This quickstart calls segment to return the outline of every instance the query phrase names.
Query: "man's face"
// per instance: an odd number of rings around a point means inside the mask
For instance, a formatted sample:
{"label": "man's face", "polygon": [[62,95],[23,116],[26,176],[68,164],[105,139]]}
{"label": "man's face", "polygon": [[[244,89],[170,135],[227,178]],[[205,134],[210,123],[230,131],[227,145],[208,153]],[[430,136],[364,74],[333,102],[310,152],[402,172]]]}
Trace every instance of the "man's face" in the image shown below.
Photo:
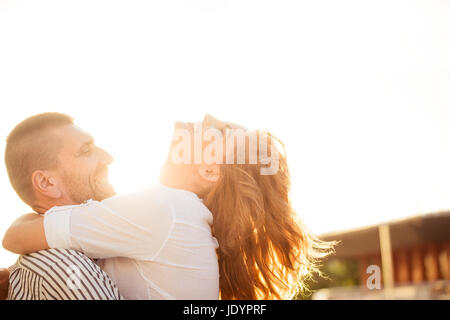
{"label": "man's face", "polygon": [[90,135],[74,125],[69,125],[58,128],[55,133],[62,140],[63,146],[58,156],[59,166],[57,172],[60,178],[61,183],[65,190],[63,190],[65,197],[70,201],[76,204],[82,203],[90,199],[101,201],[116,194],[109,181],[108,166],[114,161],[110,154],[95,145],[94,139]]}

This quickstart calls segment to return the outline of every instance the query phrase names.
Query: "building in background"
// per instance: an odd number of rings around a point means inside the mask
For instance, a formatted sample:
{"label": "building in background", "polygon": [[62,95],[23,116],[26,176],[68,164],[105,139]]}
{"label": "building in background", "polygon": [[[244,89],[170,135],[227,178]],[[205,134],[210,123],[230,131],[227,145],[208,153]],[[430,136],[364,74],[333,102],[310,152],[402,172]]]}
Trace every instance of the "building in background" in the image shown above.
{"label": "building in background", "polygon": [[[336,252],[324,263],[324,272],[330,279],[322,280],[315,284],[315,291],[311,299],[450,299],[450,211],[424,215],[355,230],[322,235],[321,239],[329,241],[333,240],[340,241],[335,248]],[[380,277],[381,287],[374,288],[374,277]],[[376,272],[377,266],[380,273]]]}

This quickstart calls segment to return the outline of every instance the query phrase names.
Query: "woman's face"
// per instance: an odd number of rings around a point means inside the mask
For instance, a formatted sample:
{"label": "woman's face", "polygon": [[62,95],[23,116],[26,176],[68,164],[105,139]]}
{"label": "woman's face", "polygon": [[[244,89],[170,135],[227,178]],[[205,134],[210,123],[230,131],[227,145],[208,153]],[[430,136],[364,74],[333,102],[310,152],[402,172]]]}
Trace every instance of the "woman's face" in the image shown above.
{"label": "woman's face", "polygon": [[[194,122],[185,122],[177,121],[174,126],[174,131],[169,153],[169,160],[175,165],[182,165],[189,166],[196,165],[211,164],[211,161],[207,161],[205,156],[207,147],[211,141],[221,140],[222,144],[225,144],[226,136],[229,132],[238,129],[246,131],[247,129],[239,125],[229,122],[222,121],[213,117],[210,115],[206,115],[202,121]],[[212,136],[214,134],[214,139],[207,138]]]}
{"label": "woman's face", "polygon": [[195,123],[177,121],[174,126],[174,133],[167,159],[161,171],[160,179],[161,183],[173,188],[184,189],[199,194],[204,192],[214,184],[220,178],[220,168],[218,164],[205,161],[203,154],[207,144],[203,143],[203,135],[206,130],[213,129],[220,135],[227,129],[240,128],[243,127],[227,122],[221,121],[207,114],[203,120]]}

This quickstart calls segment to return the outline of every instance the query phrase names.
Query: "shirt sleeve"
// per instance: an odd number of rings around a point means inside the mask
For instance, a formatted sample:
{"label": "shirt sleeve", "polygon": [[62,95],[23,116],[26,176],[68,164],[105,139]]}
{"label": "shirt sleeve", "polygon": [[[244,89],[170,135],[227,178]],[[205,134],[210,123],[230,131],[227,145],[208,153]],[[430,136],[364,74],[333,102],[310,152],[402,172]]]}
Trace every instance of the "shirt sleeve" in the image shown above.
{"label": "shirt sleeve", "polygon": [[172,229],[174,221],[174,215],[170,203],[164,200],[163,195],[159,189],[152,189],[141,192],[127,195],[116,196],[100,202],[91,200],[84,204],[76,206],[65,206],[53,208],[46,213],[44,219],[44,226],[46,238],[50,248],[74,249],[82,252],[91,258],[99,258],[124,257],[135,259],[151,261],[155,258],[167,240]]}

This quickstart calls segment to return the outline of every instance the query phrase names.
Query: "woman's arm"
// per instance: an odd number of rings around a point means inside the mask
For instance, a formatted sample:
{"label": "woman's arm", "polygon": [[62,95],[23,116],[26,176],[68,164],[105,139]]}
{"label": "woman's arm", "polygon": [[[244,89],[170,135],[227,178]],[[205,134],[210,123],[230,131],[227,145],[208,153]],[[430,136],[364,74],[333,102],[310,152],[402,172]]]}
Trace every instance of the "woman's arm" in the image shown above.
{"label": "woman's arm", "polygon": [[49,248],[45,235],[44,228],[44,217],[35,213],[27,214],[20,217],[14,221],[5,234],[2,243],[3,247],[7,250],[17,254],[26,254]]}
{"label": "woman's arm", "polygon": [[0,300],[6,300],[8,295],[9,283],[9,276],[10,274],[8,269],[1,268],[0,271]]}
{"label": "woman's arm", "polygon": [[96,201],[90,201],[81,205],[54,207],[47,212],[44,217],[33,215],[29,215],[19,218],[8,230],[3,243],[5,249],[17,253],[24,254],[50,248],[72,249],[80,251],[91,258],[125,257],[144,260],[151,260],[164,244],[167,239],[174,221],[170,204],[164,201],[160,190],[153,190],[145,192],[118,196],[100,202]]}

